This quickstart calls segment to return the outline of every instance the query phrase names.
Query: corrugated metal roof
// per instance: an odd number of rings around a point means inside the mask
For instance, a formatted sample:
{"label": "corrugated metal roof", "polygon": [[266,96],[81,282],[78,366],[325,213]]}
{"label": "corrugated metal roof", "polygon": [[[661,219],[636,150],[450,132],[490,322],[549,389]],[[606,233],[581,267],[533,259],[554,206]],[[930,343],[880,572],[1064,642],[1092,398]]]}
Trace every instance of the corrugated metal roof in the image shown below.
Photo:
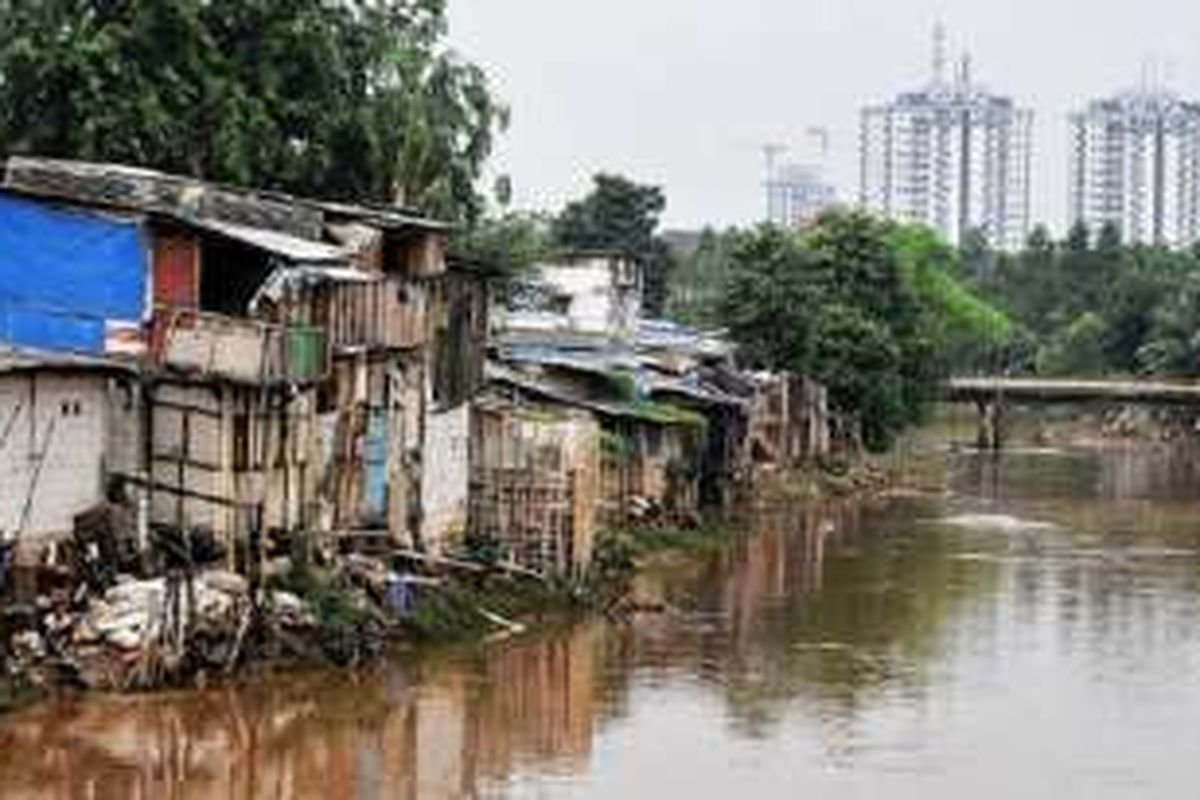
{"label": "corrugated metal roof", "polygon": [[603,400],[582,396],[544,377],[528,375],[510,367],[489,361],[485,367],[485,375],[488,380],[506,384],[544,399],[595,412],[604,416],[636,420],[655,424],[692,426],[696,421],[680,416],[673,418],[664,418],[660,404],[656,409],[654,404],[613,400]]}
{"label": "corrugated metal roof", "polygon": [[196,228],[209,231],[298,263],[323,264],[349,264],[350,253],[344,249],[334,245],[296,237],[274,231],[210,219],[180,218],[181,222]]}
{"label": "corrugated metal roof", "polygon": [[749,406],[749,398],[742,398],[726,393],[719,388],[706,383],[697,373],[691,373],[679,379],[646,375],[646,385],[650,395],[661,394],[671,394],[681,396],[708,405],[743,407]]}
{"label": "corrugated metal roof", "polygon": [[600,350],[613,347],[617,344],[607,335],[590,332],[551,328],[505,328],[496,333],[495,340],[501,347],[518,346],[542,346],[564,351]]}
{"label": "corrugated metal roof", "polygon": [[721,332],[703,331],[668,320],[652,319],[641,319],[639,323],[636,337],[638,347],[647,349],[684,351],[702,357],[718,358],[730,356],[736,347],[723,336]]}
{"label": "corrugated metal roof", "polygon": [[499,355],[503,360],[560,366],[588,371],[607,371],[615,369],[636,370],[640,364],[632,352],[618,349],[565,349],[543,344],[504,344],[499,349]]}

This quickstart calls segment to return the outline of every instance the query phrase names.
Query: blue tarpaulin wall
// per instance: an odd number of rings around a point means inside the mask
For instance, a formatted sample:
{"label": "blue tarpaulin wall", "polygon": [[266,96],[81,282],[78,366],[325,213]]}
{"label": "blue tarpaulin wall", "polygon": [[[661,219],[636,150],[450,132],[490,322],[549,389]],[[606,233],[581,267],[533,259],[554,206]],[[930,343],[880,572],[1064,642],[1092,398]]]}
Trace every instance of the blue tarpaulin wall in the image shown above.
{"label": "blue tarpaulin wall", "polygon": [[18,197],[0,195],[0,343],[41,349],[104,353],[105,320],[141,320],[145,297],[147,255],[138,223],[90,213],[73,211]]}

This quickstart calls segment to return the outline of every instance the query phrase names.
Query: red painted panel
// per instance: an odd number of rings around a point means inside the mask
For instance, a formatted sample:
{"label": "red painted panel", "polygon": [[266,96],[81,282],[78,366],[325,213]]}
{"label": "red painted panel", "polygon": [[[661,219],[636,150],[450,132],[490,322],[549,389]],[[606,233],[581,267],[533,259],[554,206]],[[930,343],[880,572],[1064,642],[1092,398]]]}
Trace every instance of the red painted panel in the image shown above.
{"label": "red painted panel", "polygon": [[154,306],[159,307],[195,309],[198,305],[199,291],[199,255],[198,244],[195,238],[184,233],[159,232],[155,237],[153,259]]}

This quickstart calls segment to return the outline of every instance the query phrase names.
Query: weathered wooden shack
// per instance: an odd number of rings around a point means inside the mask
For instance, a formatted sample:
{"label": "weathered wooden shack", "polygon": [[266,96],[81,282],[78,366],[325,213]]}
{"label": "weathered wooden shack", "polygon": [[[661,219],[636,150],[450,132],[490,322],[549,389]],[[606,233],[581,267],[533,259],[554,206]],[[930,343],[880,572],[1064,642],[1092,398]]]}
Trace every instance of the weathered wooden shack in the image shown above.
{"label": "weathered wooden shack", "polygon": [[443,550],[461,543],[468,528],[470,489],[472,402],[482,388],[489,330],[488,274],[475,264],[452,259],[445,273],[433,286],[432,301],[430,363],[430,408],[424,454],[422,540],[430,549]]}
{"label": "weathered wooden shack", "polygon": [[14,157],[7,162],[0,202],[0,267],[17,257],[43,267],[41,276],[0,268],[0,342],[13,347],[120,360],[136,378],[138,459],[125,470],[140,489],[149,527],[210,533],[232,553],[248,530],[377,531],[400,543],[435,548],[466,528],[468,402],[480,379],[486,332],[486,290],[470,270],[446,269],[445,226],[401,209],[321,202],[215,185],[138,168]]}
{"label": "weathered wooden shack", "polygon": [[622,527],[634,517],[674,521],[694,518],[699,506],[700,476],[699,460],[705,448],[705,418],[680,406],[630,395],[633,376],[599,369],[585,361],[574,364],[561,355],[548,362],[512,362],[491,364],[488,374],[490,384],[514,401],[563,412],[570,410],[592,416],[600,433],[598,492],[593,510],[596,527]]}
{"label": "weathered wooden shack", "polygon": [[[497,317],[498,332],[488,373],[490,386],[516,405],[591,415],[599,431],[599,486],[590,524],[605,528],[622,527],[633,521],[693,524],[705,506],[730,504],[748,471],[746,432],[754,386],[733,368],[732,347],[720,339],[672,323],[641,319],[641,280],[636,263],[614,254],[582,253],[544,264],[510,294],[511,306]],[[478,491],[491,500],[501,479],[485,475],[472,483],[473,497]],[[545,522],[541,536],[554,538],[550,522]],[[530,518],[556,520],[561,517],[539,512]],[[546,491],[545,496],[564,506],[560,495]],[[475,531],[477,503],[472,502],[472,527]],[[526,470],[523,479],[533,482],[532,470]]]}
{"label": "weathered wooden shack", "polygon": [[755,376],[755,393],[750,418],[749,435],[751,454],[755,463],[786,467],[797,467],[828,455],[830,451],[830,420],[826,388],[817,381],[787,373],[764,373]]}
{"label": "weathered wooden shack", "polygon": [[703,420],[703,435],[700,448],[688,462],[689,469],[697,483],[696,508],[726,508],[735,502],[749,475],[749,464],[747,435],[754,385],[734,364],[732,344],[718,335],[697,330],[670,321],[645,319],[640,322],[637,343],[637,353],[647,394],[653,399],[687,411]]}
{"label": "weathered wooden shack", "polygon": [[[321,486],[326,528],[335,531],[383,531],[404,544],[419,545],[422,520],[421,476],[428,410],[432,280],[444,273],[444,260],[429,255],[435,245],[425,241],[422,232],[372,228],[357,256],[365,282],[325,284],[311,297],[313,317],[330,332],[333,365],[329,380],[322,385],[318,410],[324,458]],[[439,244],[441,235],[429,234]]]}
{"label": "weathered wooden shack", "polygon": [[625,414],[601,414],[600,419],[605,436],[602,465],[602,520],[606,527],[623,527],[633,520],[687,523],[696,518],[700,508],[700,460],[704,445],[704,425],[701,419],[674,409],[669,412],[669,418],[644,407],[640,412]]}
{"label": "weathered wooden shack", "polygon": [[467,512],[469,402],[480,383],[487,331],[487,296],[485,280],[468,265],[446,263],[446,226],[404,213],[326,204],[334,234],[354,249],[354,259],[366,281],[325,283],[311,298],[312,319],[329,331],[333,365],[331,377],[321,388],[320,423],[327,463],[321,485],[329,526],[332,530],[388,532],[398,543],[441,552],[465,533]]}
{"label": "weathered wooden shack", "polygon": [[518,403],[497,393],[478,398],[472,409],[471,454],[470,534],[475,540],[496,542],[504,559],[550,574],[581,573],[590,564],[599,521],[597,507],[601,500],[601,431],[597,419],[587,411],[558,405]]}
{"label": "weathered wooden shack", "polygon": [[325,330],[313,323],[303,302],[310,286],[351,280],[345,255],[339,248],[275,232],[207,220],[200,222],[151,223],[153,307],[150,320],[143,388],[147,408],[145,489],[149,494],[153,529],[211,534],[231,557],[251,530],[290,532],[317,528],[315,439],[317,386],[328,378],[331,368]]}

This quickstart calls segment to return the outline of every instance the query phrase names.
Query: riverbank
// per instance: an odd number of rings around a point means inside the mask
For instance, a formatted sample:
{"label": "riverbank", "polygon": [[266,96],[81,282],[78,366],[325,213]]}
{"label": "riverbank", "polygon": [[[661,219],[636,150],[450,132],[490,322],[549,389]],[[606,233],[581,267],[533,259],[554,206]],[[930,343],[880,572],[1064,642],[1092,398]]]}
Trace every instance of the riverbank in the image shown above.
{"label": "riverbank", "polygon": [[125,575],[106,590],[68,600],[61,596],[40,596],[33,623],[13,636],[0,690],[0,712],[59,691],[139,692],[239,681],[269,672],[316,666],[353,667],[373,661],[394,650],[456,640],[482,639],[520,633],[541,615],[579,609],[587,598],[580,584],[559,583],[501,565],[453,561],[454,567],[415,573],[383,560],[354,554],[329,563],[290,568],[252,590],[243,577],[218,569],[139,580]]}
{"label": "riverbank", "polygon": [[[439,559],[415,569],[411,563],[357,554],[277,570],[254,590],[243,577],[217,569],[139,580],[124,576],[106,590],[72,597],[53,595],[41,598],[35,624],[13,637],[5,675],[0,678],[0,714],[59,691],[136,692],[250,680],[265,673],[312,667],[354,668],[395,652],[455,642],[484,641],[520,634],[551,619],[590,614],[621,616],[637,601],[630,591],[639,572],[664,559],[693,557],[725,547],[739,524],[737,515],[699,519],[688,525],[644,524],[601,535],[589,576],[573,580],[552,580],[487,559],[487,548],[477,546],[468,560]],[[753,484],[754,503],[814,503],[829,499],[887,494],[909,484],[894,464],[863,460],[852,462],[831,461],[805,470],[760,472]]]}

